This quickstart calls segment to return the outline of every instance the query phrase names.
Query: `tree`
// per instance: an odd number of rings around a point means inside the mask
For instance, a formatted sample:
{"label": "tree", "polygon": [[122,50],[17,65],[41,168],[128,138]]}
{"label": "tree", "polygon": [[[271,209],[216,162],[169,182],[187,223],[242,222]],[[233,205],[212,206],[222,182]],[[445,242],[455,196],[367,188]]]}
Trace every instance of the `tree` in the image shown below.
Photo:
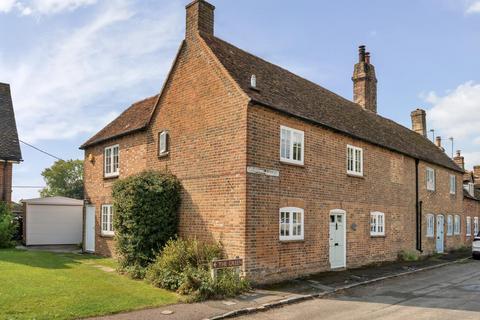
{"label": "tree", "polygon": [[63,196],[78,199],[83,199],[84,194],[83,191],[83,160],[57,160],[50,168],[46,168],[42,173],[47,186],[43,189],[40,192],[41,197],[56,196]]}

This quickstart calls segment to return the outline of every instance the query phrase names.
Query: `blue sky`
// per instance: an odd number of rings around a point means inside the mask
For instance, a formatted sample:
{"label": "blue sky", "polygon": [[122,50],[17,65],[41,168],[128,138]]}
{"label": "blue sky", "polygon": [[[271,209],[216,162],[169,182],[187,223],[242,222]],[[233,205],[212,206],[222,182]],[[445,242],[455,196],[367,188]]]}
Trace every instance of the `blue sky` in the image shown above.
{"label": "blue sky", "polygon": [[[462,149],[469,167],[480,162],[480,0],[370,0],[304,1],[246,0],[239,1],[211,0],[216,7],[216,35],[242,48],[305,77],[347,98],[352,99],[351,77],[359,44],[365,44],[372,55],[378,78],[378,112],[410,128],[410,111],[418,107],[427,109],[428,127],[443,137],[446,149],[450,151],[450,136],[455,137],[455,149]],[[0,81],[11,84],[20,138],[64,159],[83,158],[83,152],[77,147],[135,101],[156,94],[160,89],[179,45],[184,36],[184,8],[188,1],[167,0],[0,0]],[[44,185],[40,172],[55,160],[22,144],[24,162],[15,167],[14,186]],[[14,188],[14,199],[36,197],[39,190]]]}

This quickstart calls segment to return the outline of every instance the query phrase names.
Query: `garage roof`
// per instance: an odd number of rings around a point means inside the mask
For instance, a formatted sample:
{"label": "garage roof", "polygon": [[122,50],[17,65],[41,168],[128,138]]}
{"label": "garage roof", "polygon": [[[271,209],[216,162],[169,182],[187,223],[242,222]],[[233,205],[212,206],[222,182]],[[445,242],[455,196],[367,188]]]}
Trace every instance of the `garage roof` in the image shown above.
{"label": "garage roof", "polygon": [[66,197],[59,196],[53,196],[55,197],[38,198],[22,200],[21,202],[29,204],[50,205],[62,205],[79,206],[83,206],[84,202],[85,201]]}

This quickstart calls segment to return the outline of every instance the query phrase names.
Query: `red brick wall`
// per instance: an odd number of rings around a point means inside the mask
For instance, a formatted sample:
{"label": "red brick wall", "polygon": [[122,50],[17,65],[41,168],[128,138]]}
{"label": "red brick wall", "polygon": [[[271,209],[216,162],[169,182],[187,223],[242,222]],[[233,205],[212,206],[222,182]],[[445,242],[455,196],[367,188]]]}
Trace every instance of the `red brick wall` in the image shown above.
{"label": "red brick wall", "polygon": [[[142,171],[146,169],[146,141],[144,132],[141,132],[90,147],[85,150],[84,173],[85,198],[95,207],[96,218],[95,229],[95,250],[97,254],[109,256],[114,255],[114,242],[112,237],[101,236],[101,206],[105,204],[112,204],[113,200],[111,194],[111,189],[113,184],[118,178],[104,178],[103,172],[104,156],[104,148],[112,145],[119,144],[120,149],[119,164],[120,173],[119,178],[124,178],[128,176]],[[88,160],[90,153],[93,157],[93,162]]]}
{"label": "red brick wall", "polygon": [[0,201],[4,201],[9,202],[11,201],[12,187],[12,173],[13,167],[12,163],[8,162],[1,162],[0,160]]}
{"label": "red brick wall", "polygon": [[[147,161],[149,168],[170,171],[180,179],[183,187],[182,200],[180,211],[180,234],[185,237],[193,237],[208,241],[220,241],[229,257],[244,256],[245,232],[245,213],[246,117],[247,99],[237,88],[220,66],[201,39],[195,38],[187,41],[180,54],[148,131],[148,144]],[[158,158],[158,133],[164,130],[169,131],[169,156]]]}
{"label": "red brick wall", "polygon": [[[479,219],[480,220],[480,201],[475,200],[468,198],[467,199],[465,196],[463,206],[464,204],[464,220],[468,216],[472,217],[471,218],[471,232],[472,236],[470,237],[466,237],[465,235],[465,241],[468,246],[472,244],[473,238],[474,222],[474,217],[478,217]],[[463,222],[463,228],[465,233],[465,231],[466,221]],[[480,225],[480,221],[479,222]]]}
{"label": "red brick wall", "polygon": [[[415,250],[415,160],[387,150],[278,113],[260,106],[252,106],[248,114],[248,165],[280,171],[279,178],[255,174],[247,174],[247,242],[246,267],[255,280],[280,279],[329,269],[329,212],[333,209],[344,209],[347,213],[347,267],[353,267],[379,261],[396,259],[399,250]],[[279,156],[280,125],[285,125],[305,132],[305,163],[302,167],[280,163]],[[304,209],[305,232],[303,241],[279,242],[278,210],[285,206],[297,206]],[[447,170],[433,166],[439,170],[436,195],[426,195],[421,191],[421,198],[425,201],[424,209],[437,213],[448,211],[462,213],[461,197],[449,197]],[[347,143],[364,149],[364,178],[352,177],[346,174],[346,153]],[[371,211],[384,212],[386,227],[385,237],[371,237],[369,228]],[[463,242],[459,239],[450,246],[456,246]],[[457,181],[461,181],[461,175],[457,173]],[[461,195],[460,183],[457,188]],[[420,190],[426,187],[421,183]],[[424,168],[421,162],[420,171]]]}

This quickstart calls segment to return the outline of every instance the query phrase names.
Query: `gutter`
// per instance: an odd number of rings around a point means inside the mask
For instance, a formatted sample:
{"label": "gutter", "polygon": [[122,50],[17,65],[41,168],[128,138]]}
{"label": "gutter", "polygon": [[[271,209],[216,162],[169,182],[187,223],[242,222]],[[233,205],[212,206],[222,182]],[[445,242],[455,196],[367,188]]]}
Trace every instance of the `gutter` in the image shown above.
{"label": "gutter", "polygon": [[419,252],[423,252],[422,247],[422,227],[421,229],[422,223],[422,201],[419,201],[419,159],[415,159],[415,195],[416,217],[416,248]]}

